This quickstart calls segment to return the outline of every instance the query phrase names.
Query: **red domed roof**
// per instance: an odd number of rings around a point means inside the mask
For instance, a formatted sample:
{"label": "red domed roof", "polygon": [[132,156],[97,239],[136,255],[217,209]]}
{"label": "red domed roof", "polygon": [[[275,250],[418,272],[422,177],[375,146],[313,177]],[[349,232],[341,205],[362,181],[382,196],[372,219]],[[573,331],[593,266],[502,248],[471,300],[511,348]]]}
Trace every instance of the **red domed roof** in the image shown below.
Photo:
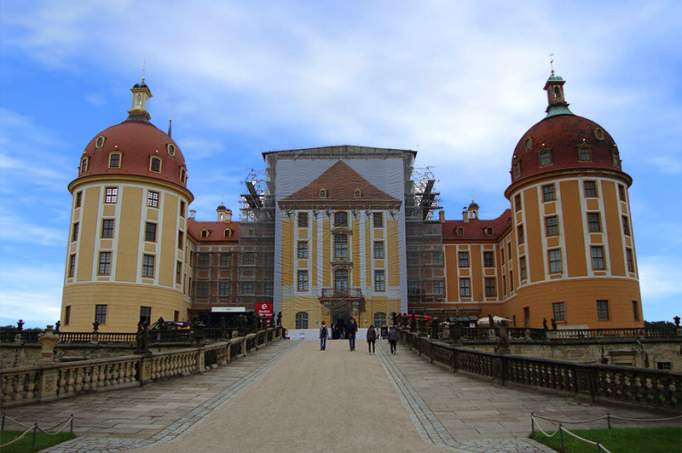
{"label": "red domed roof", "polygon": [[[81,165],[79,171],[79,178],[98,175],[131,175],[147,177],[173,183],[186,189],[187,175],[187,170],[184,158],[180,149],[171,137],[146,120],[128,120],[108,128],[97,134],[87,145],[81,159]],[[120,161],[117,166],[114,158],[113,166],[110,156],[120,152]],[[160,165],[157,172],[153,166],[159,162],[152,162],[153,157],[160,159]],[[86,158],[87,164],[83,163]]]}
{"label": "red domed roof", "polygon": [[512,160],[511,174],[513,183],[531,176],[567,169],[607,169],[620,172],[621,168],[618,150],[612,136],[598,124],[586,118],[571,114],[563,114],[547,117],[534,125],[522,136],[515,148]]}

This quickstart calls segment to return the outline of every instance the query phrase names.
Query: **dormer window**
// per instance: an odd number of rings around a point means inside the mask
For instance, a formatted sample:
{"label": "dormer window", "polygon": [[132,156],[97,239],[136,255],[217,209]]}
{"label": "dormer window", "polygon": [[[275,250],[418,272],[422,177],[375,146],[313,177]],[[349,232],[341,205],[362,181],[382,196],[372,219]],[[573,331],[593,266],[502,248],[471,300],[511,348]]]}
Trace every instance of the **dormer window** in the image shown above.
{"label": "dormer window", "polygon": [[80,173],[83,173],[87,172],[88,168],[88,157],[84,157],[81,161],[80,169]]}
{"label": "dormer window", "polygon": [[362,198],[362,192],[360,188],[356,188],[354,192],[354,198],[358,199],[361,198]]}
{"label": "dormer window", "polygon": [[328,198],[328,190],[325,188],[321,188],[319,192],[319,197],[324,199]]}
{"label": "dormer window", "polygon": [[586,145],[580,145],[578,148],[578,161],[584,162],[591,161],[592,159],[592,152],[590,147]]}
{"label": "dormer window", "polygon": [[201,238],[207,238],[209,235],[209,231],[206,229],[202,229],[201,232]]}
{"label": "dormer window", "polygon": [[95,143],[95,148],[97,149],[101,149],[104,145],[106,141],[106,137],[102,136],[98,136]]}
{"label": "dormer window", "polygon": [[162,166],[162,162],[160,158],[156,157],[152,157],[150,160],[150,171],[157,173],[160,173],[161,171]]}
{"label": "dormer window", "polygon": [[176,148],[174,144],[170,143],[166,145],[168,155],[171,156],[175,156],[176,152]]}
{"label": "dormer window", "polygon": [[538,161],[540,166],[542,167],[547,166],[552,164],[552,154],[551,150],[547,149],[542,149],[538,154]]}
{"label": "dormer window", "polygon": [[493,235],[493,228],[491,227],[486,227],[482,229],[484,230],[483,231],[484,235],[489,237]]}
{"label": "dormer window", "polygon": [[109,158],[109,168],[120,168],[121,166],[121,153],[115,152],[114,153],[110,153]]}
{"label": "dormer window", "polygon": [[459,237],[463,236],[464,234],[464,232],[462,227],[457,227],[455,230],[455,235]]}
{"label": "dormer window", "polygon": [[182,183],[185,183],[186,181],[186,171],[184,167],[180,169],[180,179]]}
{"label": "dormer window", "polygon": [[529,137],[525,140],[524,145],[524,147],[526,151],[530,151],[532,149],[533,143],[533,139],[530,137]]}
{"label": "dormer window", "polygon": [[521,171],[522,173],[521,164],[521,160],[517,159],[516,159],[513,164],[513,175],[514,179],[521,177]]}
{"label": "dormer window", "polygon": [[224,236],[227,240],[228,239],[232,237],[232,232],[231,228],[226,228],[224,231]]}
{"label": "dormer window", "polygon": [[614,145],[611,152],[613,166],[617,168],[620,168],[621,160],[620,160],[618,148]]}
{"label": "dormer window", "polygon": [[595,128],[594,131],[594,135],[597,140],[602,141],[605,139],[605,134],[603,129],[599,128]]}

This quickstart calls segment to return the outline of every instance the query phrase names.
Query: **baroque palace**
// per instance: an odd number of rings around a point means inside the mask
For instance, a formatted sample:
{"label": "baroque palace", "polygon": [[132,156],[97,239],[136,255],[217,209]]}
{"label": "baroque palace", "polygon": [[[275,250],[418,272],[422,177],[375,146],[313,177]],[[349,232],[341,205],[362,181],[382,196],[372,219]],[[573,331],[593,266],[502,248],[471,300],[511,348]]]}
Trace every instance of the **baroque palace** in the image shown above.
{"label": "baroque palace", "polygon": [[287,328],[311,328],[354,316],[362,327],[384,324],[392,313],[430,313],[502,316],[517,326],[541,327],[544,320],[555,320],[560,327],[642,327],[643,321],[628,191],[633,179],[622,170],[618,149],[612,137],[594,121],[572,114],[564,97],[564,80],[552,72],[544,87],[548,101],[545,117],[522,135],[510,158],[511,182],[504,194],[511,207],[492,220],[479,219],[477,203],[472,202],[458,220],[448,220],[438,205],[434,177],[421,177],[413,170],[417,151],[349,146],[338,146],[264,152],[265,177],[246,179],[239,222],[221,204],[215,221],[197,221],[190,208],[194,196],[187,186],[188,169],[178,143],[151,123],[146,105],[152,93],[144,81],[132,87],[132,106],[126,120],[97,134],[84,148],[77,177],[68,185],[73,198],[60,323],[64,331],[88,331],[96,320],[102,331],[133,331],[140,320],[187,320],[202,312],[251,310],[268,305]]}

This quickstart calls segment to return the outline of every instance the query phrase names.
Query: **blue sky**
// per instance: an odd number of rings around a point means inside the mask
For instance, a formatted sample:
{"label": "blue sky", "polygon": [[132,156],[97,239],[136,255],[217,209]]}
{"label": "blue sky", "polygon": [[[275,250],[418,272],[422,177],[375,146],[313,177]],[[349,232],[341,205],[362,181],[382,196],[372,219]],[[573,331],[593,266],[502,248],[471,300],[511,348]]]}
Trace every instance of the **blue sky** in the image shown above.
{"label": "blue sky", "polygon": [[79,157],[86,143],[99,131],[126,118],[130,86],[140,78],[142,65],[154,95],[150,105],[153,121],[162,129],[173,118],[173,135],[186,156],[199,218],[213,219],[215,206],[222,201],[237,212],[241,182],[252,168],[262,172],[260,151],[337,144],[352,144],[418,149],[418,166],[433,166],[448,219],[457,217],[462,206],[475,197],[483,217],[495,217],[508,205],[502,194],[509,182],[508,165],[518,138],[543,115],[546,102],[542,86],[548,74],[548,54],[554,52],[557,72],[567,80],[566,95],[574,112],[597,121],[613,135],[619,145],[625,170],[635,178],[630,192],[646,319],[668,319],[682,311],[682,205],[679,200],[682,171],[682,45],[682,2],[507,2],[457,1],[290,2],[54,1],[0,2],[0,325],[21,318],[38,325],[55,322],[59,313],[70,200],[66,185],[75,176]]}

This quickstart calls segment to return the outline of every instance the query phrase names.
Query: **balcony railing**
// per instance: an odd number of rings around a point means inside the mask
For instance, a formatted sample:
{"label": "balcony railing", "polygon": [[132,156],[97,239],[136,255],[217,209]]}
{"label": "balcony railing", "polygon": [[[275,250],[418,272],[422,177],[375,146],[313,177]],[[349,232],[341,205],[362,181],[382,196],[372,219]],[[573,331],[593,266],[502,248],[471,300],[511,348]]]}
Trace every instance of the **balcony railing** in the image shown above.
{"label": "balcony railing", "polygon": [[363,297],[361,288],[323,288],[321,298],[332,299],[360,299]]}

